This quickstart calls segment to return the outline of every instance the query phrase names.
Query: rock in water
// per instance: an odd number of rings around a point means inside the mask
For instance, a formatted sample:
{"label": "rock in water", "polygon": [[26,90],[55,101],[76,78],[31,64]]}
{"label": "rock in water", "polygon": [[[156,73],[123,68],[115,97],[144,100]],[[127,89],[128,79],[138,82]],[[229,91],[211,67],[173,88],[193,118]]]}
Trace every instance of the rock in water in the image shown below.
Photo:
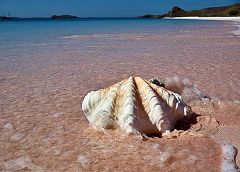
{"label": "rock in water", "polygon": [[92,91],[85,96],[82,105],[82,109],[87,118],[90,123],[98,128],[110,129],[111,128],[119,128],[127,133],[131,133],[135,134],[139,133],[146,134],[159,134],[167,132],[173,129],[176,121],[186,116],[186,106],[180,95],[143,79],[140,77],[130,77],[129,79],[123,80],[115,84],[104,89],[101,89],[97,91]]}

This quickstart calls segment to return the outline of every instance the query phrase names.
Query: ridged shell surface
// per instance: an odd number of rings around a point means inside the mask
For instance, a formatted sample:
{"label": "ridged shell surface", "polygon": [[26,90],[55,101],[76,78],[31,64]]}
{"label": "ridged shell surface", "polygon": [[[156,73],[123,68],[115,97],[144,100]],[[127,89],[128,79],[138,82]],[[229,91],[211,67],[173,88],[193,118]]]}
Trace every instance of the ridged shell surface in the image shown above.
{"label": "ridged shell surface", "polygon": [[156,85],[139,77],[132,77],[117,83],[104,89],[101,89],[97,91],[92,91],[85,96],[82,105],[82,109],[87,118],[90,123],[98,128],[102,128],[109,129],[118,128],[128,133],[158,134],[164,133],[172,130],[177,120],[180,119],[186,115],[186,106],[182,100],[181,96],[162,87]]}

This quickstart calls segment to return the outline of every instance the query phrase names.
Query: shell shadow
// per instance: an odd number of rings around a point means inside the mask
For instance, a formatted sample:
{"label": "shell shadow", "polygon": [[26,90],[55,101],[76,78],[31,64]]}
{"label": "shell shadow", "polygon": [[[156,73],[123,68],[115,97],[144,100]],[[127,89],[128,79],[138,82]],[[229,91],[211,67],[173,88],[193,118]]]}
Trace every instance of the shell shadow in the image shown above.
{"label": "shell shadow", "polygon": [[197,123],[198,121],[197,122],[197,117],[201,116],[201,115],[194,112],[191,112],[193,113],[186,115],[188,116],[183,117],[182,119],[177,121],[174,127],[174,129],[180,130],[184,130],[185,131],[191,128],[191,126]]}
{"label": "shell shadow", "polygon": [[[190,129],[192,125],[197,124],[198,120],[197,122],[197,117],[201,116],[201,115],[194,112],[191,112],[193,113],[186,115],[188,116],[183,117],[182,119],[177,121],[174,127],[174,129],[187,131],[188,130]],[[161,138],[162,136],[162,134],[160,133],[158,134],[146,134],[147,137],[152,138]],[[148,140],[147,138],[146,140]]]}

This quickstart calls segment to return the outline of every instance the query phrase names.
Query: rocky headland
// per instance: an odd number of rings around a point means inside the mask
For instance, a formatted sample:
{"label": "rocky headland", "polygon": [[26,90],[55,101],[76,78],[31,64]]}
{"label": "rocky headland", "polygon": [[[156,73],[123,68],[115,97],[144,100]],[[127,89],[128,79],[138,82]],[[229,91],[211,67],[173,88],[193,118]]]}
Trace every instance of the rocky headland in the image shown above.
{"label": "rocky headland", "polygon": [[206,8],[198,10],[185,11],[185,10],[177,6],[173,7],[172,10],[165,14],[159,15],[152,15],[150,14],[139,17],[142,18],[155,18],[174,17],[213,17],[227,17],[240,16],[240,3],[236,4],[227,6],[215,7]]}

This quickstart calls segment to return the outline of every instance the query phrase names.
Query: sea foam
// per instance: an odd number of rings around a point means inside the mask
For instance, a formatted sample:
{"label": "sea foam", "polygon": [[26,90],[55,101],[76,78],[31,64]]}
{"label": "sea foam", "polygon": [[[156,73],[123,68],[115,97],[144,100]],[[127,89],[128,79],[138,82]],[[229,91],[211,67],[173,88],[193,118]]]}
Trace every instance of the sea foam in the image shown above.
{"label": "sea foam", "polygon": [[237,166],[235,162],[235,158],[237,154],[237,149],[232,145],[228,143],[224,142],[221,146],[222,146],[222,154],[223,158],[222,163],[222,172],[239,172],[240,169]]}

